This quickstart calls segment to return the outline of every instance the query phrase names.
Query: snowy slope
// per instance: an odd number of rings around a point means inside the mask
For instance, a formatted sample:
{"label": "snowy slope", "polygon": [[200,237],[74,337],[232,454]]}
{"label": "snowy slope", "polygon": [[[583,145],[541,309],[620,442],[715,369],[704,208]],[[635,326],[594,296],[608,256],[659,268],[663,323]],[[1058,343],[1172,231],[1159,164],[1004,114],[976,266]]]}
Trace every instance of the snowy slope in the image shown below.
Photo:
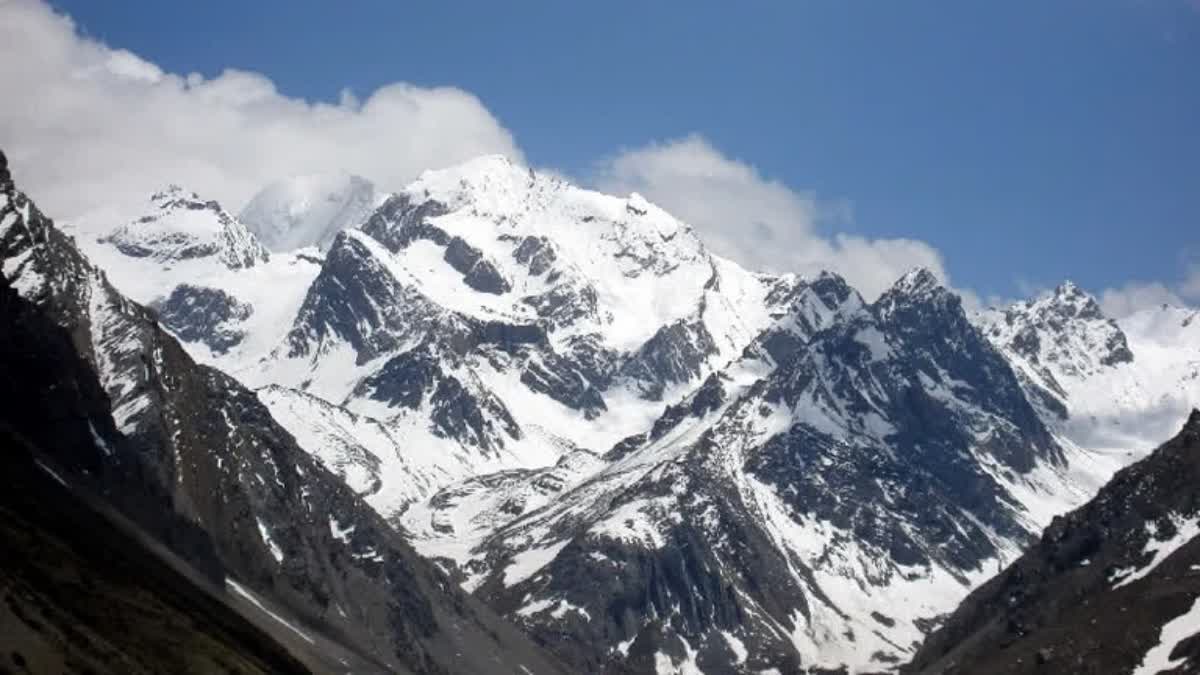
{"label": "snowy slope", "polygon": [[235,373],[246,363],[269,352],[281,340],[301,303],[308,285],[319,271],[320,259],[313,250],[271,255],[245,226],[214,201],[206,200],[175,185],[152,196],[143,215],[98,236],[85,230],[79,233],[79,245],[124,295],[160,311],[160,319],[196,359]]}
{"label": "snowy slope", "polygon": [[1104,316],[1095,299],[1068,281],[1048,295],[1000,310],[989,310],[975,319],[986,336],[1003,352],[1024,379],[1032,401],[1041,406],[1048,423],[1075,450],[1074,479],[1091,493],[1105,483],[1117,469],[1144,455],[1172,434],[1178,421],[1200,401],[1200,318],[1197,311],[1167,306],[1144,309],[1118,322]]}
{"label": "snowy slope", "polygon": [[[460,294],[462,273],[453,269],[435,241],[419,240],[395,252],[420,289],[441,304],[481,318],[534,319],[548,315],[538,305],[555,289],[585,296],[585,313],[556,332],[564,336],[599,331],[603,344],[624,352],[639,347],[659,329],[694,312],[718,265],[689,227],[635,194],[623,199],[578,188],[553,177],[535,173],[492,155],[447,170],[428,172],[401,193],[413,203],[437,202],[444,213],[427,221],[453,239],[457,237],[481,255],[480,263],[494,267],[509,292]],[[721,281],[731,286],[726,297],[738,301],[743,293],[762,294],[752,275],[732,265],[724,265]],[[735,318],[728,325],[711,325],[718,343],[725,346],[739,327]]]}
{"label": "snowy slope", "polygon": [[323,251],[327,250],[338,232],[361,225],[388,195],[379,193],[371,182],[362,177],[342,172],[338,173],[303,175],[277,181],[265,187],[252,198],[237,216],[265,247],[274,252],[287,252],[314,246]]}

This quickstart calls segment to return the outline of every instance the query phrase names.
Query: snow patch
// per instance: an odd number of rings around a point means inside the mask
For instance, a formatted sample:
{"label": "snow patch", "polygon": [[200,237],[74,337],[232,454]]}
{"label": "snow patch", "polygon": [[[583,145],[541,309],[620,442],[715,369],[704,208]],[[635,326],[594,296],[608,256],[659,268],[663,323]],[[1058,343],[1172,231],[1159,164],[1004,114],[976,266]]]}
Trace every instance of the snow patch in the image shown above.
{"label": "snow patch", "polygon": [[282,563],[284,558],[283,551],[273,539],[268,528],[262,520],[256,516],[255,520],[263,542],[269,549],[272,555],[278,563]]}
{"label": "snow patch", "polygon": [[1159,534],[1152,521],[1145,524],[1149,538],[1141,554],[1151,556],[1150,562],[1141,568],[1133,567],[1114,570],[1109,578],[1115,581],[1113,589],[1127,585],[1145,577],[1172,554],[1200,534],[1200,520],[1186,520],[1180,517],[1173,517],[1172,521],[1176,529],[1176,534],[1164,540],[1157,539]]}
{"label": "snow patch", "polygon": [[544,547],[533,547],[513,555],[510,564],[505,568],[503,581],[506,586],[512,586],[532,576],[555,559],[560,551],[568,544],[570,540],[564,540]]}
{"label": "snow patch", "polygon": [[284,626],[296,634],[310,644],[315,644],[314,639],[294,625],[279,615],[266,608],[262,603],[254,594],[244,587],[231,579],[227,577],[226,582],[228,588],[249,601],[258,609],[271,618]]}
{"label": "snow patch", "polygon": [[1188,611],[1163,625],[1161,629],[1158,643],[1147,652],[1132,675],[1154,675],[1162,671],[1176,669],[1185,662],[1186,658],[1171,660],[1169,655],[1180,642],[1195,634],[1200,628],[1200,598],[1197,598]]}

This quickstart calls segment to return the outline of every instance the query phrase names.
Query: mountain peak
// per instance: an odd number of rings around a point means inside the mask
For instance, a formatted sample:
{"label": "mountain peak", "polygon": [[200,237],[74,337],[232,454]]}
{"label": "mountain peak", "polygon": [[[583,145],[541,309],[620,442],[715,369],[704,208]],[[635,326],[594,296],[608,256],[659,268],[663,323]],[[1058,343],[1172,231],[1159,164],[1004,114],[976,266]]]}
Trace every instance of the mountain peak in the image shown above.
{"label": "mountain peak", "polygon": [[1095,298],[1068,279],[1056,287],[1051,297],[1050,304],[1066,315],[1083,319],[1106,319]]}
{"label": "mountain peak", "polygon": [[539,174],[501,155],[485,155],[446,168],[426,170],[402,191],[416,202],[434,200],[452,210],[466,205],[479,212],[497,216],[510,216],[525,211],[534,203],[546,201],[566,184],[548,175]]}
{"label": "mountain peak", "polygon": [[182,209],[192,211],[210,211],[221,216],[231,217],[225,211],[218,201],[202,198],[199,194],[176,183],[170,183],[165,187],[152,193],[149,200],[157,209],[166,211]]}
{"label": "mountain peak", "polygon": [[899,293],[905,295],[919,295],[929,293],[941,287],[941,283],[933,272],[924,267],[918,267],[911,270],[898,279],[892,287],[891,292]]}
{"label": "mountain peak", "polygon": [[811,281],[811,285],[816,286],[850,286],[844,277],[834,272],[826,270],[821,270]]}
{"label": "mountain peak", "polygon": [[1071,280],[1067,279],[1058,285],[1055,290],[1055,295],[1059,297],[1072,297],[1082,295],[1085,293]]}
{"label": "mountain peak", "polygon": [[1184,426],[1184,431],[1188,431],[1200,433],[1200,409],[1194,409],[1191,412]]}
{"label": "mountain peak", "polygon": [[196,196],[196,193],[187,191],[180,185],[176,183],[170,183],[162,189],[156,192],[151,195],[151,201],[157,201],[172,197],[187,195]]}
{"label": "mountain peak", "polygon": [[1041,380],[1044,388],[1064,398],[1067,394],[1064,388],[1119,364],[1132,362],[1135,357],[1119,324],[1105,316],[1096,299],[1071,281],[1064,281],[1051,292],[1036,298],[1019,302],[983,318],[981,329],[994,345],[1025,364]]}
{"label": "mountain peak", "polygon": [[214,256],[223,264],[231,269],[251,266],[268,258],[268,253],[243,224],[226,211],[214,200],[206,200],[176,184],[171,184],[150,196],[152,208],[150,212],[115,229],[98,241],[112,245],[124,255],[135,258],[149,258],[162,263],[196,259]]}
{"label": "mountain peak", "polygon": [[423,171],[416,181],[420,183],[440,183],[448,181],[456,182],[465,181],[469,183],[491,179],[511,178],[515,176],[527,178],[534,174],[531,170],[519,164],[502,154],[492,154],[479,156],[458,164],[442,168]]}
{"label": "mountain peak", "polygon": [[272,182],[257,193],[240,212],[239,218],[256,237],[269,249],[276,252],[292,251],[309,246],[316,246],[323,251],[328,249],[337,233],[344,229],[361,226],[385,198],[369,180],[345,171],[299,175]]}

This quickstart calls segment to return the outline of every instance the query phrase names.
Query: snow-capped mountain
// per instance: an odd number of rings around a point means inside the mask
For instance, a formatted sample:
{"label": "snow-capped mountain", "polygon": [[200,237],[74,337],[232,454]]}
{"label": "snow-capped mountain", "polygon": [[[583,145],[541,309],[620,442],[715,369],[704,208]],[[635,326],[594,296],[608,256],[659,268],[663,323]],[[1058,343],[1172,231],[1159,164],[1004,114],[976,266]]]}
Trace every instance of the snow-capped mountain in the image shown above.
{"label": "snow-capped mountain", "polygon": [[274,252],[289,252],[314,246],[323,251],[327,250],[338,232],[361,225],[387,197],[377,191],[373,183],[359,176],[342,172],[338,173],[301,175],[277,181],[265,187],[252,198],[237,216],[264,246]]}
{"label": "snow-capped mountain", "polygon": [[[452,169],[428,173],[384,203],[361,227],[337,234],[285,337],[267,357],[235,366],[233,371],[251,386],[281,385],[384,423],[396,448],[382,454],[381,474],[421,478],[382,488],[367,498],[389,517],[452,481],[495,470],[546,467],[575,450],[598,452],[642,428],[716,368],[732,360],[769,320],[774,297],[783,298],[796,279],[758,276],[708,252],[690,229],[636,195],[622,199],[585,190],[514,165],[502,157],[484,157]],[[345,435],[343,429],[312,430],[313,414],[299,439]],[[303,397],[292,395],[288,406],[299,405]]]}
{"label": "snow-capped mountain", "polygon": [[637,671],[739,668],[747,670],[827,668],[882,669],[906,659],[933,621],[993,570],[998,556],[1014,556],[1037,521],[1009,486],[1030,487],[1034,468],[1061,466],[1064,455],[1027,400],[1007,363],[971,325],[955,297],[922,270],[905,277],[869,306],[839,278],[826,275],[792,293],[792,310],[759,336],[733,365],[714,374],[680,405],[670,407],[645,434],[626,439],[600,458],[605,463],[479,478],[448,488],[402,517],[421,551],[457,562],[474,593],[525,624],[536,636],[573,635],[561,654],[577,668],[588,672],[622,660]]}
{"label": "snow-capped mountain", "polygon": [[[242,215],[272,245],[252,265],[230,266],[219,256],[183,257],[174,237],[129,235],[132,224],[81,242],[121,292],[150,305],[192,358],[223,370],[257,393],[257,401],[300,446],[479,598],[518,623],[577,670],[651,672],[797,672],[812,668],[886,671],[909,659],[931,626],[1060,513],[1083,502],[1116,471],[1168,436],[1179,408],[1200,402],[1200,321],[1193,312],[1164,307],[1112,322],[1087,293],[1067,283],[1050,296],[973,316],[927,271],[915,270],[870,304],[835,274],[804,278],[756,274],[710,252],[690,228],[636,194],[620,198],[590,191],[493,156],[425,174],[366,215],[332,225],[311,202],[323,190],[293,180],[267,189]],[[218,208],[183,210],[202,232],[232,227],[249,250],[264,249],[250,230]],[[287,235],[308,244],[332,233],[327,249],[284,252]],[[191,227],[171,211],[157,220],[167,230]],[[116,339],[97,349],[120,352]]]}
{"label": "snow-capped mountain", "polygon": [[151,196],[145,214],[97,236],[89,232],[79,232],[79,245],[123,295],[157,310],[162,324],[177,336],[195,358],[233,373],[243,361],[265,354],[281,340],[304,297],[304,290],[320,270],[320,259],[315,249],[271,254],[244,225],[213,200],[206,200],[175,185]]}
{"label": "snow-capped mountain", "polygon": [[1043,410],[1043,416],[1057,433],[1086,454],[1075,466],[1075,479],[1094,491],[1119,469],[1162,441],[1173,425],[1200,401],[1200,311],[1167,306],[1145,308],[1118,322],[1104,316],[1096,300],[1068,281],[1049,294],[999,310],[990,310],[977,317],[981,331],[1003,352],[1021,376],[1031,400]]}
{"label": "snow-capped mountain", "polygon": [[175,184],[151,196],[151,212],[117,228],[103,239],[128,257],[148,258],[159,264],[170,265],[192,260],[211,258],[218,264],[230,269],[246,268],[267,260],[269,254],[245,227],[213,201],[207,201]]}

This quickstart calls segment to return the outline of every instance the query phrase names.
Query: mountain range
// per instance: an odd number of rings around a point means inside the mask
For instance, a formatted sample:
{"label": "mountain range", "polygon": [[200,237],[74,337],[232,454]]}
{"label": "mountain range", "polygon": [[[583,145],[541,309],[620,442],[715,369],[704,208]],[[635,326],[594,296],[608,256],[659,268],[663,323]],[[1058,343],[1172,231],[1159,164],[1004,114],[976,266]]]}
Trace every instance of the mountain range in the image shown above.
{"label": "mountain range", "polygon": [[[975,311],[927,270],[910,271],[877,297],[865,298],[840,276],[755,273],[709,250],[694,230],[640,196],[603,195],[493,156],[425,174],[393,195],[350,175],[296,177],[268,186],[238,215],[177,185],[159,191],[127,222],[54,227],[4,174],[0,245],[5,280],[22,311],[37,314],[81,362],[72,377],[95,389],[82,414],[95,438],[86,453],[48,439],[34,447],[62,447],[52,465],[69,484],[86,478],[128,518],[239,596],[288,618],[291,635],[320,636],[372,668],[426,672],[888,672],[910,661],[925,669],[947,653],[977,654],[954,640],[980,632],[981,611],[996,617],[995,587],[1028,563],[1070,510],[1121,489],[1129,466],[1167,439],[1200,401],[1200,313],[1163,305],[1115,321],[1073,283],[1008,307]],[[1191,517],[1190,505],[1171,517],[1140,510],[1120,527]],[[291,650],[314,669],[314,655],[301,644]],[[1159,611],[1145,633],[1174,619]],[[1151,539],[1175,536],[1165,524]]]}

